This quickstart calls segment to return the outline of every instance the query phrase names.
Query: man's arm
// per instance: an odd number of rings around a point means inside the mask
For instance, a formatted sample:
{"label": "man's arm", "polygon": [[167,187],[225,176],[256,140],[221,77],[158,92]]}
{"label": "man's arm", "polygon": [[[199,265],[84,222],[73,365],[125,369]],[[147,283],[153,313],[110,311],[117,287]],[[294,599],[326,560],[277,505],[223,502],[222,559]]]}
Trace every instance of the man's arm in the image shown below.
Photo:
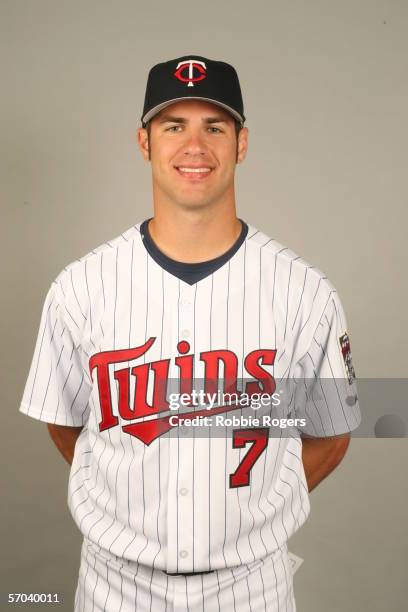
{"label": "man's arm", "polygon": [[350,442],[350,433],[330,438],[322,438],[302,437],[302,459],[309,491],[313,490],[318,484],[336,468],[343,458],[346,452]]}
{"label": "man's arm", "polygon": [[75,427],[58,425],[47,423],[48,430],[53,441],[61,453],[69,464],[72,464],[76,442],[83,428],[84,427]]}

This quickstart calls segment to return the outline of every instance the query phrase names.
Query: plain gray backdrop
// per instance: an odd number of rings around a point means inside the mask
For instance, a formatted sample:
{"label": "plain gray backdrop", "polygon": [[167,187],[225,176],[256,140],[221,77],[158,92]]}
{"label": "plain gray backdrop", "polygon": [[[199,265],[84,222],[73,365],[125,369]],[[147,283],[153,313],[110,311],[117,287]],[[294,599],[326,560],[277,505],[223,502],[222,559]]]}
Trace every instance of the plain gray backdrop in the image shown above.
{"label": "plain gray backdrop", "polygon": [[[406,326],[407,280],[406,234],[407,214],[408,3],[403,0],[317,0],[193,2],[78,0],[0,0],[1,112],[1,356],[1,592],[61,591],[67,602],[57,610],[71,611],[78,570],[81,538],[66,506],[68,467],[48,437],[45,425],[17,413],[33,353],[43,302],[50,284],[64,266],[152,213],[150,166],[142,161],[136,142],[148,71],[155,63],[193,53],[233,63],[242,85],[250,145],[246,161],[237,168],[237,209],[240,216],[290,248],[326,273],[339,292],[348,320],[354,362],[358,378],[407,378]],[[298,612],[403,612],[407,598],[407,443],[405,439],[353,439],[346,457],[337,470],[311,493],[312,512],[305,526],[290,540],[289,549],[305,560],[294,579]],[[361,405],[363,415],[371,406]]]}

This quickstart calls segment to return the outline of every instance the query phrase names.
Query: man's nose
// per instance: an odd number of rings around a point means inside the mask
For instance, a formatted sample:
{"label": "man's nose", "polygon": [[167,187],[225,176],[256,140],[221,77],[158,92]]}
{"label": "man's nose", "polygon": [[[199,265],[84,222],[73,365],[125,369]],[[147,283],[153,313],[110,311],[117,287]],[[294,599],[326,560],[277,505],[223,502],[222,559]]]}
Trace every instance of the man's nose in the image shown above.
{"label": "man's nose", "polygon": [[205,153],[206,149],[206,145],[205,140],[201,131],[194,131],[186,135],[186,141],[184,145],[184,152],[187,154],[201,154]]}

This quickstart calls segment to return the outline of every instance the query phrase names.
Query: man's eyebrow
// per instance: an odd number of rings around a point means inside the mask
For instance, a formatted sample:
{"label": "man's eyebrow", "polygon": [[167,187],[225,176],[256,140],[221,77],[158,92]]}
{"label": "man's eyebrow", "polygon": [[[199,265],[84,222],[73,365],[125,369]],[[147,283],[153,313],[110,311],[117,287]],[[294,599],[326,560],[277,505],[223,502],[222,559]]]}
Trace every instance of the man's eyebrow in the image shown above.
{"label": "man's eyebrow", "polygon": [[[165,115],[161,117],[159,123],[162,124],[168,122],[176,123],[180,123],[184,124],[188,122],[187,118],[173,116],[169,115]],[[203,122],[207,124],[218,123],[224,123],[228,122],[222,117],[216,116],[211,117],[206,117]]]}

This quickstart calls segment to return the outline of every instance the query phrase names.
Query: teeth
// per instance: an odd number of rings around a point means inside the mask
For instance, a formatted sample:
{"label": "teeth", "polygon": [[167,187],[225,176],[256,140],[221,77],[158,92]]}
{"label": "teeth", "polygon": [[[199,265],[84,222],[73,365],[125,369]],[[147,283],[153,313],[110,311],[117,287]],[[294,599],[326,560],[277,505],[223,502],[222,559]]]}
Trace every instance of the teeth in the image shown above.
{"label": "teeth", "polygon": [[210,171],[212,169],[208,168],[189,168],[179,167],[178,169],[183,172],[193,172],[197,173],[201,172],[201,173]]}

